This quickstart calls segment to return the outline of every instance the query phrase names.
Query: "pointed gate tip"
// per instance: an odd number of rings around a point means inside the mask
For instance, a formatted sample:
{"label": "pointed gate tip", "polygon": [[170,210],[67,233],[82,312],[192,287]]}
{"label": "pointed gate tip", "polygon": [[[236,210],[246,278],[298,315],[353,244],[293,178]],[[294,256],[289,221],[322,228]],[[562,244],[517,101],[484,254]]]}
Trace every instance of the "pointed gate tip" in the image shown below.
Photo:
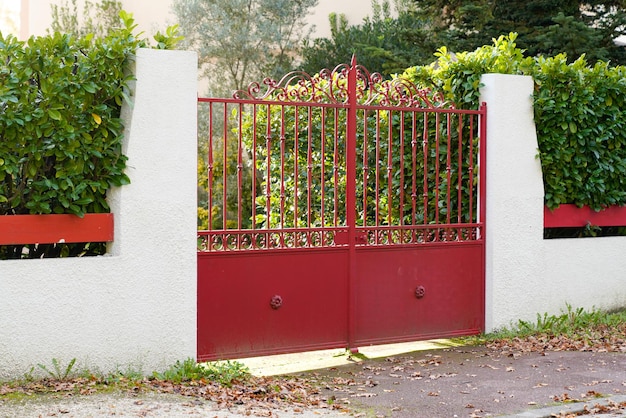
{"label": "pointed gate tip", "polygon": [[357,61],[356,56],[357,55],[353,54],[351,60],[351,66],[353,66],[353,67],[357,65]]}

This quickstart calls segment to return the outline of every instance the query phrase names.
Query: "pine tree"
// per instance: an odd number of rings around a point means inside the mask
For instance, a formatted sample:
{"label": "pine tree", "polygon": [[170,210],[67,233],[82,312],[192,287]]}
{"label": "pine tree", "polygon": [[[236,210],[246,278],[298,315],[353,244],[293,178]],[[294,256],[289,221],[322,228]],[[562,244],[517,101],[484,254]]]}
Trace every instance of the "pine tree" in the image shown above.
{"label": "pine tree", "polygon": [[570,0],[506,0],[459,0],[452,2],[437,0],[415,0],[417,15],[430,17],[437,24],[432,28],[445,40],[448,48],[454,50],[471,50],[485,44],[489,44],[493,38],[512,32],[518,33],[518,45],[526,50],[528,55],[554,55],[564,51],[572,61],[584,53],[590,62],[601,60],[611,60],[613,64],[626,64],[626,52],[624,48],[615,44],[615,40],[618,36],[626,33],[626,1],[603,1],[585,2]]}

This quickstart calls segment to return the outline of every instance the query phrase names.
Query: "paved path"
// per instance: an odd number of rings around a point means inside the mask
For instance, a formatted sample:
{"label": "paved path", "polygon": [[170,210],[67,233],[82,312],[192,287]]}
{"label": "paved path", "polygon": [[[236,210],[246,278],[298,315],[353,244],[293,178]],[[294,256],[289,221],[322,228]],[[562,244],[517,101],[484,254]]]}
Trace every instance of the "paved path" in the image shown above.
{"label": "paved path", "polygon": [[[517,353],[498,353],[483,347],[457,347],[440,350],[421,351],[325,369],[315,373],[306,372],[299,375],[324,382],[327,396],[334,396],[337,403],[344,403],[371,416],[398,417],[481,417],[519,414],[540,408],[562,404],[565,412],[574,400],[578,400],[590,406],[598,402],[597,397],[626,395],[626,354],[577,352]],[[555,411],[551,410],[547,415],[518,415],[523,416],[551,416]]]}

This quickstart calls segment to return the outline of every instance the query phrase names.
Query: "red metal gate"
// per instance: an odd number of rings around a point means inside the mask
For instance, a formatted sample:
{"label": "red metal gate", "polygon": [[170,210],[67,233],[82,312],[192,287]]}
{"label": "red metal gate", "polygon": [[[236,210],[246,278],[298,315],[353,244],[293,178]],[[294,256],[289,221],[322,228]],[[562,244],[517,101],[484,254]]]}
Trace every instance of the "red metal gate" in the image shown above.
{"label": "red metal gate", "polygon": [[383,80],[378,76],[353,63],[313,76],[293,72],[278,82],[267,80],[235,95],[233,99],[199,99],[206,130],[206,195],[202,198],[206,223],[198,235],[198,361],[343,347],[355,348],[366,345],[481,333],[484,328],[484,276],[485,104],[478,110],[459,110],[445,103],[439,95],[419,89],[405,79]]}

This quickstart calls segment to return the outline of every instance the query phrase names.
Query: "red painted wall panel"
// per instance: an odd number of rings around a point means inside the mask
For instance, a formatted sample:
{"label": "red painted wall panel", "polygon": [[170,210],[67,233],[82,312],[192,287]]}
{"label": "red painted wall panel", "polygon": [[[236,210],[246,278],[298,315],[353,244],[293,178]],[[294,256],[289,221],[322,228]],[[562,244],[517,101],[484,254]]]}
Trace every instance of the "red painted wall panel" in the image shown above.
{"label": "red painted wall panel", "polygon": [[89,242],[113,242],[114,228],[114,216],[110,213],[103,214],[87,214],[82,218],[69,214],[31,215],[8,215],[0,216],[0,245],[38,244]]}

